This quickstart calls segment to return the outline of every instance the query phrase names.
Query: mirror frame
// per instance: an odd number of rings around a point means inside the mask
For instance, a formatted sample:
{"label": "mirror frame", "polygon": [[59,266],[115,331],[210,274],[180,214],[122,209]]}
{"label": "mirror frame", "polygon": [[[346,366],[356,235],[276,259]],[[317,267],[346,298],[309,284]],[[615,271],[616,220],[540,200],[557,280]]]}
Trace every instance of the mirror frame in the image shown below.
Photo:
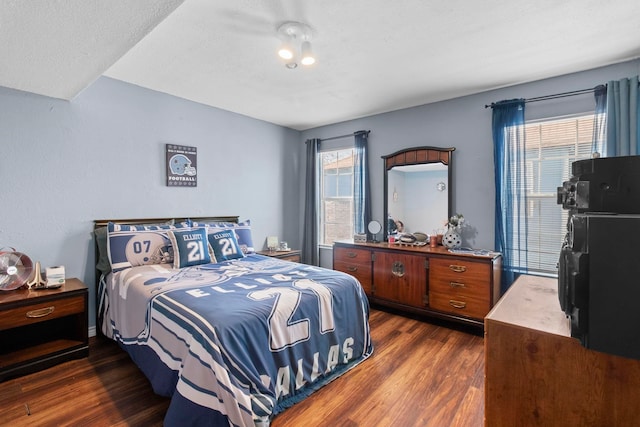
{"label": "mirror frame", "polygon": [[383,230],[384,241],[388,241],[388,221],[386,221],[388,214],[388,174],[389,170],[396,166],[415,165],[420,164],[441,163],[448,166],[447,171],[447,177],[448,181],[447,185],[448,197],[447,218],[452,217],[453,173],[453,157],[454,147],[444,148],[428,146],[414,147],[401,150],[388,155],[382,156],[384,163],[384,195]]}

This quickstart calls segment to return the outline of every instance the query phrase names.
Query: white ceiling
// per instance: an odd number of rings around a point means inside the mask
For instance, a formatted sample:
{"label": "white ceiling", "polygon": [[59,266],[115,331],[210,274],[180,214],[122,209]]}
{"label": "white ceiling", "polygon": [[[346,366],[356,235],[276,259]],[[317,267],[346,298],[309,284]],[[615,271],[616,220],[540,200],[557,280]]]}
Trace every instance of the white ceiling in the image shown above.
{"label": "white ceiling", "polygon": [[[640,57],[640,1],[634,0],[401,0],[39,0],[0,0],[0,86],[70,100],[102,75],[291,128],[301,130],[616,63]],[[276,55],[278,26],[287,21],[303,21],[313,29],[312,45],[319,61],[310,68],[287,69]]]}

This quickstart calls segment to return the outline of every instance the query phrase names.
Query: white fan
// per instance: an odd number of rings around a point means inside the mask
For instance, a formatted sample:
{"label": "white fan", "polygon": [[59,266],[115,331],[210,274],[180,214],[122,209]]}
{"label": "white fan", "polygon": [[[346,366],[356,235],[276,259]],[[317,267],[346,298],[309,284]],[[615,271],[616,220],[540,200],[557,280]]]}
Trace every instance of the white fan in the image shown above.
{"label": "white fan", "polygon": [[22,253],[13,251],[15,252],[0,252],[0,290],[4,291],[17,289],[24,285],[32,274],[33,268],[33,264],[30,258],[26,255]]}

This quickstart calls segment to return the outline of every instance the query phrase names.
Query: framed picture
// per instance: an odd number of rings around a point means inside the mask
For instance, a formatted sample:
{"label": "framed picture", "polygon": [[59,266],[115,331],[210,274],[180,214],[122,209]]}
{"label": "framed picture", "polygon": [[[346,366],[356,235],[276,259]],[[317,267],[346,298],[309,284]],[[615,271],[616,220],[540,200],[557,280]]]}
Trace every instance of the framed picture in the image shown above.
{"label": "framed picture", "polygon": [[166,185],[180,187],[197,187],[197,148],[193,147],[171,144],[166,144],[165,148],[166,158]]}

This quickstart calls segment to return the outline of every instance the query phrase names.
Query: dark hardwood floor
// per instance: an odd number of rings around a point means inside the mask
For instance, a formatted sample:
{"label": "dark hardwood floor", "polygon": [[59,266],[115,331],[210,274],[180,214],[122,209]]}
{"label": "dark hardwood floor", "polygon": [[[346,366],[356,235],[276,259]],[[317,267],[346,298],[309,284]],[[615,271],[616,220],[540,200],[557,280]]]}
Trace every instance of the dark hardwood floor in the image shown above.
{"label": "dark hardwood floor", "polygon": [[[477,331],[467,331],[450,324],[440,325],[372,309],[370,321],[375,349],[371,358],[273,419],[272,427],[305,426],[395,426],[407,427],[414,426],[462,426],[479,427],[483,425],[484,407],[484,352],[482,335]],[[125,352],[113,342],[93,337],[90,341],[90,356],[86,359],[68,362],[41,372],[0,383],[0,425],[18,426],[160,426],[169,403],[168,399],[155,395],[147,381]]]}

